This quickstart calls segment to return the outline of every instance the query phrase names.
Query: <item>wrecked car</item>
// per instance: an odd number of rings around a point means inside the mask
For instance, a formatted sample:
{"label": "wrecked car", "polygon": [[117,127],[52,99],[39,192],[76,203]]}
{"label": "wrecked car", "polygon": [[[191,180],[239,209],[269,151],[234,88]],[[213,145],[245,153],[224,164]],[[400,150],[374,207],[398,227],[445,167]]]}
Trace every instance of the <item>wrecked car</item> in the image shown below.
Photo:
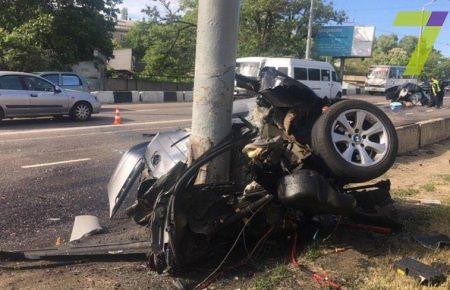
{"label": "wrecked car", "polygon": [[420,86],[414,83],[406,83],[399,86],[395,86],[390,88],[386,90],[386,99],[392,102],[408,103],[412,105],[420,105],[424,106],[429,105],[430,99],[423,87]]}
{"label": "wrecked car", "polygon": [[[245,229],[258,235],[266,228],[289,228],[288,224],[295,224],[322,214],[342,215],[368,223],[383,224],[392,222],[378,210],[383,206],[391,202],[388,181],[375,184],[355,187],[349,184],[369,181],[385,173],[394,163],[397,152],[398,142],[395,129],[389,118],[377,107],[361,100],[343,100],[332,103],[317,96],[309,87],[271,68],[263,68],[257,80],[237,75],[236,82],[238,86],[255,92],[256,98],[249,100],[240,100],[240,112],[234,111],[232,135],[207,151],[204,155],[188,164],[189,130],[158,133],[151,141],[137,145],[124,154],[111,178],[108,188],[111,218],[115,215],[120,206],[128,195],[136,195],[136,202],[125,211],[139,224],[149,228],[152,250],[149,258],[154,269],[160,273],[165,271],[174,272],[197,262],[216,246],[232,241],[239,238]],[[205,163],[226,152],[231,157],[230,182],[215,184],[194,184],[199,170]],[[246,227],[255,220],[251,229]]]}

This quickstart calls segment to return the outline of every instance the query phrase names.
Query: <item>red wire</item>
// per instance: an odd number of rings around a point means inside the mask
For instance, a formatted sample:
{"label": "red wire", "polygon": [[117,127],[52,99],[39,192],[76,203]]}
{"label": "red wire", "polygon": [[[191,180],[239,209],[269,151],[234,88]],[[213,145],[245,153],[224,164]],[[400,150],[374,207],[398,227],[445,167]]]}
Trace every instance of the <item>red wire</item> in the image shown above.
{"label": "red wire", "polygon": [[304,269],[302,269],[298,263],[297,258],[296,247],[297,249],[297,232],[294,236],[291,251],[291,262],[294,266],[295,267],[309,274],[311,274],[313,279],[320,285],[329,286],[336,289],[342,289],[342,286],[341,286],[334,282],[330,280],[327,280],[327,278],[325,275],[321,275],[317,273]]}

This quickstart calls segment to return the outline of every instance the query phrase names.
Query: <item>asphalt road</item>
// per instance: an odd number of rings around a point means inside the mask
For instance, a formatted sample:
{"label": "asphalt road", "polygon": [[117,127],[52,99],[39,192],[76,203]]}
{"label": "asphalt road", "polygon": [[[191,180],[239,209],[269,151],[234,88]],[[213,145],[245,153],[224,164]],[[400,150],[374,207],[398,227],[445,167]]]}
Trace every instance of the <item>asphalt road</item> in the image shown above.
{"label": "asphalt road", "polygon": [[[148,140],[143,134],[190,126],[192,103],[167,103],[165,104],[125,104],[120,106],[123,124],[118,126],[113,125],[115,105],[105,105],[101,114],[95,115],[93,119],[84,123],[77,123],[70,120],[55,120],[50,118],[5,120],[0,124],[0,248],[32,248],[52,245],[58,236],[64,241],[68,240],[74,217],[81,214],[92,214],[100,217],[103,224],[112,231],[113,226],[121,225],[121,221],[112,222],[108,221],[108,208],[106,188],[110,176],[122,154],[133,145]],[[405,110],[395,114],[391,112],[387,102],[379,97],[357,96],[377,104],[385,110],[397,125],[450,115],[450,98],[445,98],[446,107],[440,110],[418,107]]]}
{"label": "asphalt road", "polygon": [[105,107],[104,112],[85,123],[75,123],[69,120],[55,120],[48,118],[37,119],[7,120],[0,123],[0,248],[21,248],[40,247],[52,245],[58,236],[62,237],[63,241],[69,238],[74,216],[82,214],[90,214],[99,216],[104,224],[109,228],[106,187],[110,176],[121,156],[131,146],[149,139],[143,133],[155,133],[161,130],[168,130],[190,126],[191,104],[169,104],[165,105],[126,105],[121,109],[124,125],[113,127],[114,111],[113,107]]}

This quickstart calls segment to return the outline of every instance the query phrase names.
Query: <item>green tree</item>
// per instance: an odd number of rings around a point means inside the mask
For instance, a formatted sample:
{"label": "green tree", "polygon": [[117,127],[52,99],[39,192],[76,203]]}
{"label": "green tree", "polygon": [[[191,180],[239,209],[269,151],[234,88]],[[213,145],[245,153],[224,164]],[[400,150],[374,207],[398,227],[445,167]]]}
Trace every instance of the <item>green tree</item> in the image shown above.
{"label": "green tree", "polygon": [[[139,75],[146,78],[157,80],[179,80],[177,81],[190,80],[193,76],[196,33],[196,23],[197,15],[195,7],[195,1],[182,1],[180,6],[174,9],[173,2],[166,0],[158,0],[158,5],[148,5],[143,11],[147,16],[148,20],[137,23],[125,37],[126,45],[132,48],[135,56],[137,60],[144,64],[144,69]],[[163,9],[159,8],[161,5]]]}
{"label": "green tree", "polygon": [[[174,5],[168,0],[157,0],[164,9],[158,9],[156,5],[149,5],[143,10],[147,15],[148,21],[137,23],[126,37],[127,43],[135,52],[137,59],[143,62],[146,67],[140,76],[154,78],[193,77],[196,33],[197,9],[197,0],[182,0],[177,9],[173,9]],[[304,55],[310,1],[300,0],[241,0],[241,18],[238,48],[238,56],[259,56],[270,55],[277,56],[294,55],[300,57]],[[320,26],[331,21],[341,24],[346,18],[345,13],[341,11],[335,11],[332,5],[321,0],[316,3],[314,26],[314,34]]]}
{"label": "green tree", "polygon": [[406,51],[408,55],[411,55],[416,47],[418,42],[418,38],[414,36],[406,35],[408,36],[405,36],[399,41],[398,46],[399,47]]}
{"label": "green tree", "polygon": [[446,58],[442,55],[440,51],[433,49],[430,53],[426,63],[424,67],[423,72],[426,76],[434,75],[437,77],[449,77],[450,75],[450,74],[446,74],[450,69],[445,67],[446,63],[447,65],[449,64],[449,60],[450,58]]}
{"label": "green tree", "polygon": [[[241,25],[239,37],[238,56],[250,56],[254,55],[263,56],[282,56],[291,55],[303,58],[306,44],[307,26],[309,17],[310,1],[296,0],[243,0],[242,2],[240,19]],[[346,14],[342,11],[335,11],[331,3],[328,4],[323,1],[316,1],[315,7],[313,29],[313,35],[316,34],[320,26],[330,22],[341,23],[346,20]]]}
{"label": "green tree", "polygon": [[[353,75],[364,75],[368,73],[368,68],[372,65],[399,65],[406,66],[409,62],[411,56],[418,42],[418,38],[414,36],[405,36],[399,41],[397,35],[393,34],[389,35],[381,35],[375,42],[372,57],[364,60],[358,59],[351,59],[346,61],[346,74]],[[425,65],[423,73],[428,76],[431,74],[442,77],[450,78],[450,58],[443,56],[441,52],[434,49],[431,52]]]}
{"label": "green tree", "polygon": [[113,44],[111,40],[115,22],[114,18],[117,12],[115,6],[121,0],[85,0],[81,1],[69,0],[3,0],[0,12],[0,68],[10,70],[33,71],[48,69],[61,69],[80,61],[93,59],[93,50],[97,49],[107,57],[112,57]]}
{"label": "green tree", "polygon": [[374,50],[374,53],[378,53],[380,54],[382,53],[387,54],[389,51],[398,46],[398,36],[395,34],[391,34],[389,35],[382,35],[376,39]]}

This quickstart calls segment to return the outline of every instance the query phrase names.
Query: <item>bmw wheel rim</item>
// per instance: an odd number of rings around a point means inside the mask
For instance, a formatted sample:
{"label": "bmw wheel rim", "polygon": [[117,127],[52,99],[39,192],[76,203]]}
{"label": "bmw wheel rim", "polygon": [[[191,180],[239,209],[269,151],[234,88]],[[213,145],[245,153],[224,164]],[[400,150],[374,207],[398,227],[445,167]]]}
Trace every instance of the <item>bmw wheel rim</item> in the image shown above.
{"label": "bmw wheel rim", "polygon": [[352,109],[341,113],[333,123],[331,137],[335,149],[343,159],[352,164],[363,167],[373,166],[381,162],[386,155],[388,150],[388,145],[389,139],[386,128],[379,118],[366,110],[358,109]]}

